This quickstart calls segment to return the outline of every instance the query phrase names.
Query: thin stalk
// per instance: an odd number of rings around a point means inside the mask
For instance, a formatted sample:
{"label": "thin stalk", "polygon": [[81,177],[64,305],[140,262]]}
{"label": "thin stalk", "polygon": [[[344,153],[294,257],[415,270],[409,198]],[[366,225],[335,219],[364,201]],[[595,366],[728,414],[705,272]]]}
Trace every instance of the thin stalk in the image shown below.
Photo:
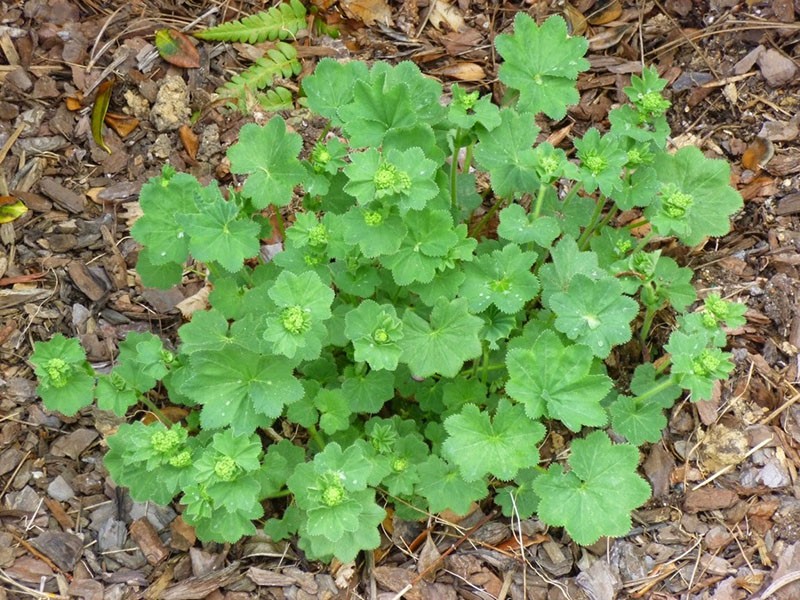
{"label": "thin stalk", "polygon": [[277,207],[273,206],[273,214],[275,215],[275,219],[281,239],[281,241],[285,241],[285,230],[286,228],[285,221],[281,212]]}
{"label": "thin stalk", "polygon": [[504,203],[502,199],[498,199],[483,216],[477,224],[472,228],[470,233],[474,235],[478,235],[483,229],[486,224],[493,215]]}
{"label": "thin stalk", "polygon": [[588,242],[596,227],[600,219],[605,202],[605,197],[601,195],[601,196],[597,201],[589,223],[582,233],[578,241],[578,245],[581,250],[585,250],[588,246]]}
{"label": "thin stalk", "polygon": [[483,349],[482,372],[482,382],[485,386],[488,382],[488,368],[490,356],[489,348],[488,344],[485,340],[482,344]]}
{"label": "thin stalk", "polygon": [[576,183],[569,191],[563,201],[561,209],[563,212],[567,208],[571,201],[579,192],[582,188],[582,184]]}
{"label": "thin stalk", "polygon": [[655,315],[658,309],[647,305],[640,335],[641,344],[645,345],[647,337],[649,333]]}
{"label": "thin stalk", "polygon": [[469,144],[466,148],[466,152],[465,156],[464,165],[462,172],[468,173],[471,166],[473,155],[474,146],[474,142]]}
{"label": "thin stalk", "polygon": [[542,184],[541,183],[539,189],[532,213],[533,220],[539,218],[546,192],[549,186]]}
{"label": "thin stalk", "polygon": [[310,438],[318,448],[320,451],[324,450],[326,445],[325,441],[322,436],[318,431],[315,426],[311,425],[307,430]]}
{"label": "thin stalk", "polygon": [[457,183],[458,163],[458,159],[461,148],[462,148],[455,140],[458,140],[462,133],[462,129],[458,127],[454,140],[454,148],[451,161],[449,177],[450,181],[451,207],[455,212],[458,208],[457,195]]}
{"label": "thin stalk", "polygon": [[643,237],[636,246],[631,254],[634,254],[644,249],[646,246],[655,235],[652,230]]}
{"label": "thin stalk", "polygon": [[162,423],[168,427],[173,424],[171,420],[145,395],[142,395],[140,399],[148,408]]}
{"label": "thin stalk", "polygon": [[647,400],[649,398],[667,389],[675,384],[675,383],[670,376],[663,381],[653,387],[649,389],[644,393],[635,397],[639,401]]}

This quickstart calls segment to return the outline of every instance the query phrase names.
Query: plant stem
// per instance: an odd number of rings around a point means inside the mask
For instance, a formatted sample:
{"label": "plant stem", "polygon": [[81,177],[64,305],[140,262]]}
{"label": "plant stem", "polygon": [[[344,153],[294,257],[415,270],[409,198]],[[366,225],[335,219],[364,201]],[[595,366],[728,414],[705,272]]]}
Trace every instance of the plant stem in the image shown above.
{"label": "plant stem", "polygon": [[172,425],[173,423],[146,395],[142,395],[141,398],[142,403],[146,405],[156,416],[162,423],[168,427]]}
{"label": "plant stem", "polygon": [[596,227],[600,219],[605,202],[605,197],[601,195],[601,197],[596,201],[595,208],[593,212],[589,223],[579,238],[578,243],[580,250],[584,251],[588,246],[588,242]]}
{"label": "plant stem", "polygon": [[482,367],[482,382],[485,386],[488,382],[488,367],[489,363],[490,355],[488,344],[485,340],[482,343],[483,354]]}
{"label": "plant stem", "polygon": [[676,384],[673,380],[672,375],[656,385],[652,387],[642,394],[637,396],[635,396],[636,400],[641,401],[646,400],[651,397],[663,391]]}
{"label": "plant stem", "polygon": [[498,198],[497,200],[483,216],[478,222],[471,230],[470,234],[477,236],[483,229],[486,224],[493,215],[504,203],[502,199]]}
{"label": "plant stem", "polygon": [[532,214],[533,221],[539,217],[543,203],[546,191],[550,187],[545,185],[541,183],[539,189]]}
{"label": "plant stem", "polygon": [[637,252],[641,251],[650,241],[654,237],[654,233],[651,231],[642,238],[634,249],[631,254],[635,254]]}
{"label": "plant stem", "polygon": [[454,148],[450,168],[450,183],[451,207],[454,212],[458,210],[457,187],[458,160],[461,147],[456,140],[460,138],[462,132],[461,128],[458,128],[454,139]]}
{"label": "plant stem", "polygon": [[312,425],[306,429],[310,438],[318,448],[320,452],[325,449],[326,445],[325,441],[322,436],[316,428],[316,427]]}
{"label": "plant stem", "polygon": [[648,305],[646,309],[640,334],[640,340],[643,346],[645,345],[647,337],[649,333],[655,315],[659,307],[655,307]]}

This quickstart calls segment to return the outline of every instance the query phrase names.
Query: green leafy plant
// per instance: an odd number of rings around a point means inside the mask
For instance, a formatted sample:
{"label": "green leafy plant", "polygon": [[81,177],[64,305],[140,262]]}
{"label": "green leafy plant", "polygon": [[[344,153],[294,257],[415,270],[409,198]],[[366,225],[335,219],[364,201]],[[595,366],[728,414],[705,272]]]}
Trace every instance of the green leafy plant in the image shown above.
{"label": "green leafy plant", "polygon": [[[233,542],[261,525],[275,539],[296,535],[310,558],[347,560],[380,544],[379,527],[389,504],[405,519],[449,509],[464,514],[473,502],[493,498],[504,510],[562,527],[581,545],[628,532],[631,510],[648,500],[649,487],[637,473],[638,445],[660,439],[667,409],[685,392],[693,400],[706,399],[733,368],[723,328],[742,325],[744,307],[711,293],[698,305],[689,270],[661,253],[656,242],[668,236],[690,245],[727,231],[726,221],[742,204],[728,182],[728,165],[690,148],[667,152],[664,83],[651,68],[632,78],[627,104],[612,111],[608,131],[590,130],[574,141],[575,157],[538,139],[537,113],[560,119],[577,97],[575,78],[588,67],[585,39],[568,37],[564,20],[554,16],[540,26],[520,13],[513,33],[497,36],[501,80],[509,88],[503,107],[454,85],[447,104],[441,86],[412,65],[324,61],[302,82],[309,108],[330,123],[326,135],[308,146],[276,116],[263,126],[246,125],[228,153],[232,171],[245,182],[227,193],[167,168],[141,190],[142,215],[131,232],[143,246],[137,267],[144,285],[166,288],[181,282],[188,261],[201,262],[213,285],[210,306],[180,328],[174,350],[153,334],[129,334],[110,374],[95,377],[77,341],[58,336],[37,344],[31,358],[46,407],[71,415],[92,402],[121,416],[140,402],[159,418],[148,425],[132,419],[108,439],[107,469],[137,499],[164,503],[176,496],[201,539]],[[272,234],[267,210],[277,215],[285,248],[268,262],[260,255],[260,241]],[[539,450],[550,430],[572,441],[568,452],[543,464]],[[620,211],[635,211],[651,229],[643,238],[615,222]],[[167,402],[187,409],[185,424],[171,424],[160,412]],[[652,337],[653,322],[667,311],[675,330]],[[285,511],[264,516],[264,500],[285,497]],[[479,196],[474,169],[488,173],[492,189]],[[281,216],[293,199],[303,207]],[[498,215],[496,232],[487,226]]]}

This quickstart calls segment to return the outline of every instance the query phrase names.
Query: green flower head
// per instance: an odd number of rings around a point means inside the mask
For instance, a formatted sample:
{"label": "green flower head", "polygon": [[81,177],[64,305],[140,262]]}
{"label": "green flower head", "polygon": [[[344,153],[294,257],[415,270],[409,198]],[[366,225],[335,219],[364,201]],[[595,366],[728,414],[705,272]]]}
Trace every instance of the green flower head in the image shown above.
{"label": "green flower head", "polygon": [[170,429],[158,430],[151,435],[150,442],[151,447],[157,452],[161,454],[170,454],[185,442],[187,435],[187,431],[180,427],[174,427]]}
{"label": "green flower head", "polygon": [[406,470],[409,465],[409,460],[405,457],[395,457],[391,463],[391,467],[394,472],[402,472]]}
{"label": "green flower head", "polygon": [[608,166],[608,162],[605,157],[595,152],[590,152],[584,161],[585,166],[592,174],[597,175],[603,172]]}
{"label": "green flower head", "polygon": [[479,97],[479,92],[475,91],[474,92],[461,94],[453,99],[459,104],[457,105],[466,112],[472,109],[477,101]]}
{"label": "green flower head", "polygon": [[408,191],[411,187],[411,179],[408,174],[389,163],[383,162],[376,171],[373,180],[375,187],[378,192],[393,193],[402,193]]}
{"label": "green flower head", "polygon": [[363,216],[365,224],[372,227],[376,227],[380,225],[383,221],[383,216],[380,212],[374,211],[365,211]]}
{"label": "green flower head", "polygon": [[69,381],[73,369],[70,364],[59,358],[52,358],[45,363],[44,370],[49,380],[49,383],[52,387],[59,388],[66,386]]}
{"label": "green flower head", "polygon": [[295,305],[284,309],[281,313],[280,317],[283,327],[292,334],[301,334],[309,330],[311,326],[311,317],[309,313],[300,306]]}
{"label": "green flower head", "polygon": [[328,164],[332,159],[332,155],[326,145],[318,143],[311,152],[311,163],[315,172],[319,173],[323,172]]}
{"label": "green flower head", "polygon": [[640,95],[639,94],[636,104],[640,111],[651,117],[658,117],[664,115],[671,105],[670,101],[666,99],[657,91],[651,91]]}
{"label": "green flower head", "polygon": [[663,211],[669,218],[676,219],[680,219],[684,217],[689,209],[693,205],[694,201],[692,196],[683,192],[673,185],[668,185],[662,193],[662,207]]}
{"label": "green flower head", "polygon": [[183,450],[170,458],[168,462],[172,466],[178,468],[184,468],[189,466],[192,461],[192,457],[191,453],[187,450]]}
{"label": "green flower head", "polygon": [[334,473],[330,473],[325,479],[325,483],[321,491],[321,500],[324,505],[331,508],[339,505],[347,498],[347,493],[338,476]]}
{"label": "green flower head", "polygon": [[214,465],[214,473],[221,481],[233,481],[239,474],[240,470],[234,459],[228,456],[223,456],[218,459]]}
{"label": "green flower head", "polygon": [[320,246],[328,244],[328,232],[326,226],[320,223],[310,229],[308,235],[310,246]]}
{"label": "green flower head", "polygon": [[721,358],[708,349],[704,349],[697,358],[692,361],[692,368],[695,375],[702,376],[708,376],[713,374],[718,369],[721,364]]}

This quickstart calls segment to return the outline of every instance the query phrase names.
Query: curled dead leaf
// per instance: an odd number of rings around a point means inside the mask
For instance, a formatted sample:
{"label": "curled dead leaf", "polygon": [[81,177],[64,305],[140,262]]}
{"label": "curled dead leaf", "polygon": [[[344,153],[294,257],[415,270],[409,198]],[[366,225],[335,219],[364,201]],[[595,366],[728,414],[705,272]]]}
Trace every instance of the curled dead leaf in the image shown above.
{"label": "curled dead leaf", "polygon": [[68,110],[73,112],[79,110],[83,107],[82,96],[79,91],[75,96],[69,96],[65,98],[65,105]]}
{"label": "curled dead leaf", "polygon": [[601,2],[599,6],[588,15],[588,23],[594,25],[601,25],[609,23],[618,19],[622,14],[623,8],[619,0],[611,0],[609,1]]}
{"label": "curled dead leaf", "polygon": [[485,80],[486,76],[484,69],[479,64],[468,62],[461,62],[448,65],[442,68],[432,71],[432,73],[454,79],[472,82]]}
{"label": "curled dead leaf", "polygon": [[588,26],[587,20],[583,13],[570,4],[566,4],[564,8],[564,17],[567,23],[570,35],[576,36],[580,36],[584,34]]}
{"label": "curled dead leaf", "polygon": [[199,146],[199,140],[197,136],[188,125],[184,124],[178,129],[179,137],[187,153],[192,160],[195,161]]}
{"label": "curled dead leaf", "polygon": [[774,155],[774,147],[772,143],[769,139],[762,137],[756,137],[743,153],[741,162],[743,167],[752,171],[757,171],[762,169],[771,160]]}
{"label": "curled dead leaf", "polygon": [[348,17],[361,21],[366,25],[370,26],[377,22],[390,26],[392,22],[391,9],[385,0],[340,0],[340,6]]}
{"label": "curled dead leaf", "polygon": [[458,32],[465,28],[465,22],[462,13],[458,8],[453,6],[442,0],[438,0],[433,3],[428,16],[429,22],[438,30],[442,30],[442,23],[445,23],[450,30]]}
{"label": "curled dead leaf", "polygon": [[636,24],[628,24],[616,27],[612,27],[589,39],[589,47],[591,51],[598,51],[610,48],[619,44],[619,42],[631,34],[635,30]]}
{"label": "curled dead leaf", "polygon": [[174,29],[161,29],[156,32],[155,37],[155,45],[161,57],[169,63],[182,68],[198,68],[200,64],[199,52],[189,37],[181,32]]}
{"label": "curled dead leaf", "polygon": [[133,132],[140,123],[139,119],[128,115],[116,113],[106,113],[104,120],[105,124],[112,128],[122,139],[124,139]]}

